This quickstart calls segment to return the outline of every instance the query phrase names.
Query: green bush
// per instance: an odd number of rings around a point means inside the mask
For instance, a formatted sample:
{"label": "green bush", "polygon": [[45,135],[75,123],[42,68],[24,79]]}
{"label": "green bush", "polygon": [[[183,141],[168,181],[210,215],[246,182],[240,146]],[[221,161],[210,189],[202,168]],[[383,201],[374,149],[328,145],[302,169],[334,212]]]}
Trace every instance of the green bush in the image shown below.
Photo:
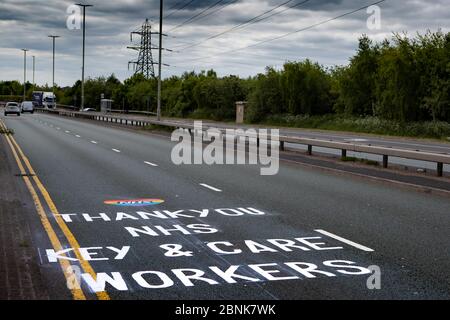
{"label": "green bush", "polygon": [[418,122],[400,122],[372,117],[356,118],[358,117],[345,117],[338,115],[308,116],[301,115],[297,116],[287,115],[273,115],[268,117],[264,123],[271,125],[304,128],[309,128],[340,131],[359,132],[377,134],[385,134],[397,136],[407,136],[429,138],[445,139],[450,136],[450,123],[434,121]]}

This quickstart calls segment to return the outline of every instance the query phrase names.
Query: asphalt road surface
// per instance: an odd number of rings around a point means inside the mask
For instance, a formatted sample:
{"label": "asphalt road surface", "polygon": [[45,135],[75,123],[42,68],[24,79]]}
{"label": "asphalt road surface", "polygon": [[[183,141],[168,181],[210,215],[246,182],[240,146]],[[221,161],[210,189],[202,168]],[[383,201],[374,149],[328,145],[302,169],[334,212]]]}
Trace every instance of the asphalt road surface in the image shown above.
{"label": "asphalt road surface", "polygon": [[[295,129],[283,128],[279,131],[281,135],[294,136],[306,138],[329,140],[340,142],[352,142],[360,144],[365,144],[373,146],[378,146],[421,151],[437,153],[450,154],[450,143],[434,141],[422,141],[408,138],[394,137],[382,137],[366,134],[350,133],[328,132],[315,130]],[[436,170],[436,164],[428,162],[394,157],[390,157],[388,161],[392,164],[410,166],[416,168],[432,170]],[[348,151],[346,156],[377,161],[382,162],[382,156],[358,152]],[[315,147],[313,152],[318,152],[326,154],[340,155],[342,151],[334,149]],[[287,143],[285,147],[293,149],[307,150],[307,147],[303,145]],[[450,172],[450,165],[444,163],[443,172]],[[214,126],[218,124],[213,122],[203,122],[207,125]],[[228,125],[226,126],[237,127],[236,125]]]}
{"label": "asphalt road surface", "polygon": [[[294,136],[306,138],[329,140],[340,142],[346,142],[369,145],[413,150],[437,153],[450,154],[450,143],[430,140],[426,141],[417,139],[397,137],[383,137],[367,134],[333,132],[292,128],[283,128],[279,130],[281,135]],[[389,157],[389,163],[409,167],[416,169],[436,170],[436,163],[393,157]],[[383,156],[364,153],[348,151],[347,156],[376,161],[381,162]],[[253,127],[249,125],[243,125],[227,124],[219,122],[203,121],[203,125],[221,128]],[[332,149],[328,148],[314,147],[312,152],[318,152],[324,154],[331,154],[336,156],[340,156],[340,150]],[[124,118],[147,121],[149,118],[145,116],[124,114],[112,114]],[[287,143],[284,147],[292,149],[306,150],[307,146],[296,144]],[[172,122],[187,123],[192,124],[194,120],[186,119],[179,119],[167,118]],[[443,172],[450,173],[450,165],[444,163]],[[97,112],[93,113],[89,113],[100,115],[105,114]]]}
{"label": "asphalt road surface", "polygon": [[[58,299],[309,299],[450,299],[450,199],[303,168],[291,163],[281,163],[279,173],[274,176],[260,176],[260,166],[238,165],[211,166],[203,165],[174,165],[170,156],[174,144],[167,137],[145,134],[96,124],[40,114],[1,118],[15,133],[13,137],[36,173],[33,185],[43,206],[45,217],[34,213],[29,216],[33,231],[34,246],[40,258],[39,264],[51,298]],[[49,229],[41,226],[46,217],[65,251],[58,253],[48,235]],[[156,199],[151,203],[114,202],[113,200]]]}

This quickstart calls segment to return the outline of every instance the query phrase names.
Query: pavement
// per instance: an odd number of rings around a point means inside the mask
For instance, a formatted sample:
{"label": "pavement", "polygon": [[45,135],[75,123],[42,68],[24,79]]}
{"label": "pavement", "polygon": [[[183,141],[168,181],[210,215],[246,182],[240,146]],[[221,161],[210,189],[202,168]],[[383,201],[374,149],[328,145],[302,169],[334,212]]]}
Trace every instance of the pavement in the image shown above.
{"label": "pavement", "polygon": [[0,300],[25,300],[34,299],[44,300],[48,298],[45,282],[41,275],[35,243],[33,243],[32,228],[33,227],[31,223],[36,213],[32,199],[27,192],[21,177],[18,176],[19,172],[10,153],[6,140],[0,137],[0,179],[1,183],[0,204]]}
{"label": "pavement", "polygon": [[[28,173],[36,173],[31,182],[43,208],[25,216],[31,226],[32,249],[50,299],[390,299],[450,299],[449,197],[419,192],[300,166],[295,163],[281,161],[279,174],[272,176],[261,176],[258,165],[174,165],[169,157],[175,144],[164,136],[141,134],[128,130],[42,114],[0,118],[8,127],[14,130],[13,145]],[[13,158],[8,155],[7,160],[12,173],[18,170]],[[29,191],[16,191],[22,197],[29,197]]]}

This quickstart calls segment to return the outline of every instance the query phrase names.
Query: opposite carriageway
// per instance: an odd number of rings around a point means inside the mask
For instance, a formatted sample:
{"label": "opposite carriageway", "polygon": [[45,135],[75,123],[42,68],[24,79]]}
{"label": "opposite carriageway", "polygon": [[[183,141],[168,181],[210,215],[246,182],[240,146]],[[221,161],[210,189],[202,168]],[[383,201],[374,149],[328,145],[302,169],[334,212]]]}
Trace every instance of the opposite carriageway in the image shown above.
{"label": "opposite carriageway", "polygon": [[[370,154],[381,155],[383,159],[382,163],[384,168],[388,167],[389,157],[393,157],[423,161],[436,163],[436,172],[438,177],[443,177],[443,164],[450,164],[450,154],[424,151],[401,148],[397,148],[382,146],[374,146],[369,144],[350,142],[352,141],[337,141],[284,135],[279,136],[281,150],[284,150],[285,143],[307,145],[307,153],[311,155],[313,147],[320,147],[341,150],[342,157],[347,156],[347,151],[360,152]],[[188,129],[190,132],[198,129],[192,124],[166,120],[159,121],[150,119],[145,120],[137,118],[105,114],[82,112],[64,110],[38,109],[35,111],[56,115],[105,122],[138,127],[145,127],[151,125],[165,126],[167,127]],[[213,126],[202,126],[202,131],[206,131]],[[218,129],[225,134],[225,130],[230,128],[222,127]],[[243,135],[248,136],[248,134]]]}

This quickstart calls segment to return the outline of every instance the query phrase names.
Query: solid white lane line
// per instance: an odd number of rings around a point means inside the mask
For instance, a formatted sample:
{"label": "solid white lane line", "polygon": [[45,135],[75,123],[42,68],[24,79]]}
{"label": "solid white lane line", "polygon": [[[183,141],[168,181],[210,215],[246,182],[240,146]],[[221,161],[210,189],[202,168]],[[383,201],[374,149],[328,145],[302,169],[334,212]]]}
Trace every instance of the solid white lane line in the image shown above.
{"label": "solid white lane line", "polygon": [[147,161],[144,161],[145,164],[155,167],[159,166],[158,165]]}
{"label": "solid white lane line", "polygon": [[122,152],[120,150],[116,149],[112,149],[114,152],[118,153]]}
{"label": "solid white lane line", "polygon": [[92,144],[97,144],[97,142],[95,141],[91,141]]}
{"label": "solid white lane line", "polygon": [[343,238],[332,233],[320,229],[316,229],[315,231],[327,236],[335,239],[341,242],[342,242],[366,252],[373,252],[374,250],[365,246],[362,245],[354,242],[350,240]]}
{"label": "solid white lane line", "polygon": [[222,192],[223,191],[219,189],[203,183],[200,184],[200,185],[211,190],[218,192]]}

